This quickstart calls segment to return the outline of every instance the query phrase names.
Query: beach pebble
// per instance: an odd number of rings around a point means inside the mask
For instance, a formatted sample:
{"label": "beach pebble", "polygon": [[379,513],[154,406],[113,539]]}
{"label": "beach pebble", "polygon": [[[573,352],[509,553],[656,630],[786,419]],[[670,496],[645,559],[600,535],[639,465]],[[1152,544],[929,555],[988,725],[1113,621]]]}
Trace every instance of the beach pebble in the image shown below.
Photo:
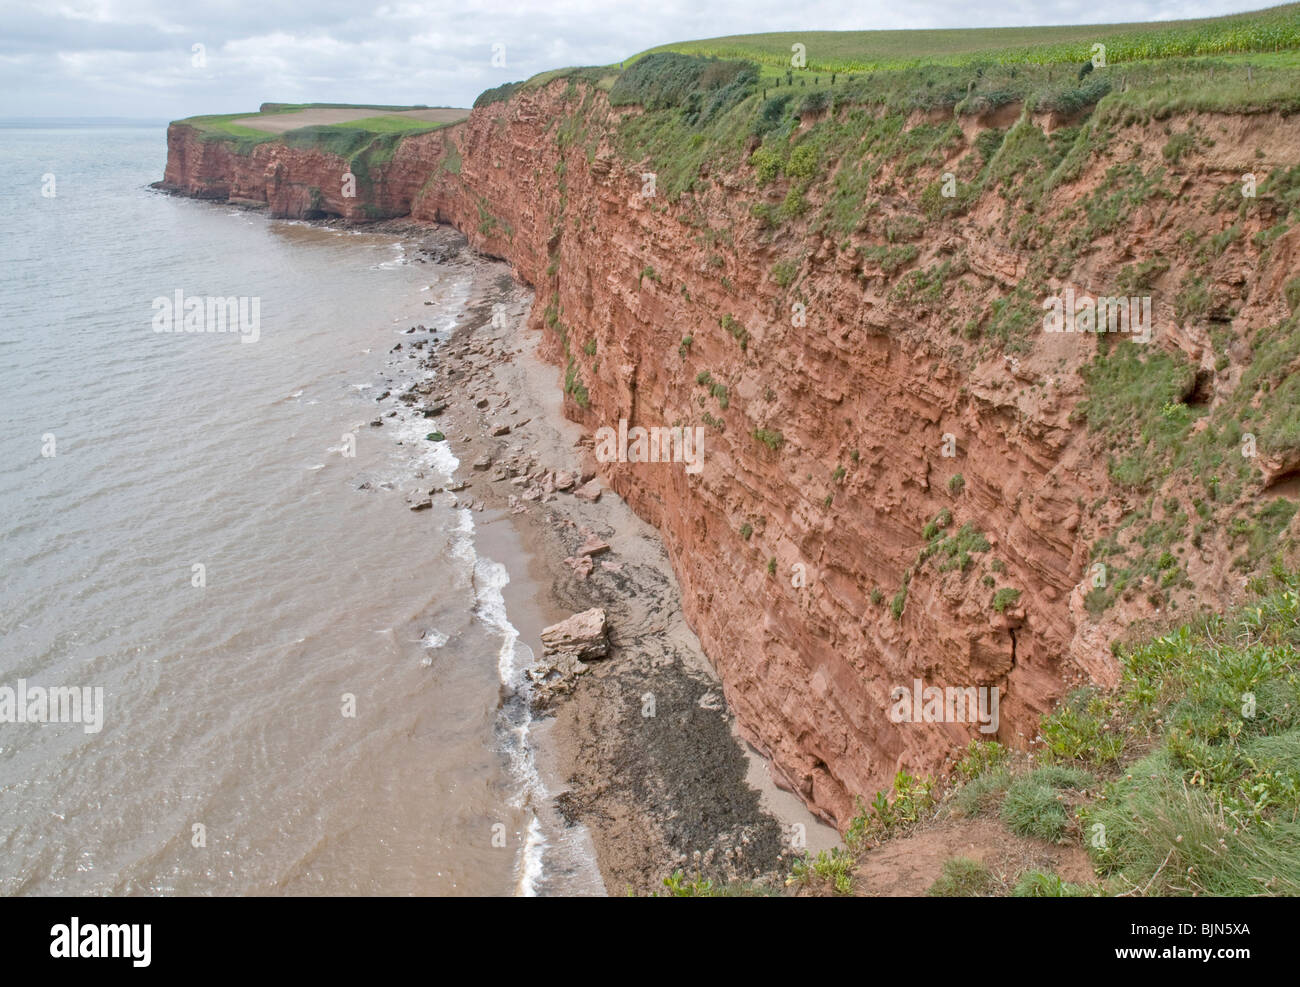
{"label": "beach pebble", "polygon": [[576,576],[580,579],[586,580],[593,570],[593,564],[592,559],[588,556],[567,557],[564,561],[572,567]]}

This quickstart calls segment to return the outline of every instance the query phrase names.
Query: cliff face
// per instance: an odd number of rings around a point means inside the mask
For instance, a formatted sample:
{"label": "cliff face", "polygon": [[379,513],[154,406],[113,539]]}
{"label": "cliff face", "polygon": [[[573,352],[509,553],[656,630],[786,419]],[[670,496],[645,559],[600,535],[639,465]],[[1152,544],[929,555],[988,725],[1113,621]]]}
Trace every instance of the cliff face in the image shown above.
{"label": "cliff face", "polygon": [[[545,336],[544,352],[566,370],[566,412],[588,426],[705,424],[703,471],[691,476],[680,463],[603,463],[604,480],[662,532],[682,587],[684,605],[747,736],[813,809],[843,827],[854,813],[853,798],[887,787],[896,770],[933,771],[973,736],[1024,747],[1054,702],[1079,683],[1114,684],[1119,672],[1108,645],[1118,627],[1162,615],[1164,603],[1143,589],[1123,596],[1098,618],[1085,608],[1095,541],[1117,529],[1146,499],[1113,482],[1106,452],[1078,416],[1095,337],[1038,332],[1023,350],[976,345],[959,332],[1022,281],[1036,253],[1005,222],[1004,198],[991,188],[961,216],[931,223],[903,271],[959,271],[937,290],[910,289],[868,235],[840,244],[813,234],[798,218],[774,234],[752,204],[780,202],[782,189],[759,190],[749,170],[713,175],[676,204],[646,193],[645,167],[628,163],[614,148],[617,113],[596,93],[579,107],[563,80],[478,110],[462,125],[407,140],[351,200],[337,195],[345,163],[332,155],[264,143],[242,158],[173,124],[165,184],[194,195],[264,201],[277,217],[405,215],[455,224],[481,250],[507,259],[538,292],[531,322]],[[1108,295],[1117,270],[1169,249],[1191,224],[1215,234],[1234,221],[1209,209],[1211,199],[1243,173],[1295,159],[1300,124],[1263,116],[1189,121],[1216,134],[1172,198],[1136,205],[1119,231],[1099,238],[1053,285]],[[1296,229],[1274,243],[1261,267],[1259,254],[1224,255],[1207,290],[1248,349],[1251,331],[1286,317],[1280,286],[1300,268]],[[1154,292],[1155,343],[1201,371],[1189,403],[1222,404],[1241,378],[1241,359],[1223,363],[1207,329],[1176,317],[1174,292]],[[971,722],[893,722],[891,692],[921,679],[925,686],[999,688],[997,733],[981,734]],[[1210,529],[1203,550],[1184,559],[1187,585],[1201,601],[1225,597],[1241,582],[1222,534]],[[1092,158],[1037,211],[1041,217],[1081,211],[1084,197],[1106,188],[1119,151]],[[878,177],[882,217],[918,216],[921,179],[895,183],[887,170]],[[1160,149],[1168,139],[1161,123],[1122,125],[1110,147]],[[967,123],[964,137],[925,177],[956,170],[990,120]],[[1247,220],[1238,243],[1270,225],[1267,212]],[[577,120],[582,139],[566,136],[565,123]],[[1174,509],[1158,502],[1155,522]]]}
{"label": "cliff face", "polygon": [[354,175],[347,161],[335,154],[308,147],[292,147],[278,141],[257,144],[249,153],[239,153],[231,142],[203,138],[195,127],[175,122],[168,129],[168,156],[162,187],[204,199],[232,200],[249,204],[265,204],[273,217],[307,219],[334,216],[358,222],[407,215],[419,190],[429,176],[430,162],[436,163],[443,146],[441,136],[425,135],[402,142],[390,161],[370,172]]}

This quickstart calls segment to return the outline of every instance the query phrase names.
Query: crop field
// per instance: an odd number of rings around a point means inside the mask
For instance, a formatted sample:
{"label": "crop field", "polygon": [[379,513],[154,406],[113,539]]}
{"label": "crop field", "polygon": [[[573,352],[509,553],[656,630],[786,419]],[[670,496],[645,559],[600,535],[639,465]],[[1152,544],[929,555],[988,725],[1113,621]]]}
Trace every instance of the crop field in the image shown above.
{"label": "crop field", "polygon": [[1018,64],[1082,63],[1093,58],[1093,44],[1104,43],[1107,62],[1114,63],[1204,55],[1277,52],[1300,49],[1300,4],[1289,4],[1254,12],[1212,18],[1151,23],[968,29],[869,31],[811,31],[740,35],[662,45],[649,51],[669,51],[731,59],[746,59],[762,65],[765,74],[782,73],[791,67],[792,47],[801,43],[805,48],[807,69],[816,72],[849,72],[911,67],[923,63],[959,65],[975,62]]}
{"label": "crop field", "polygon": [[301,109],[279,110],[241,117],[231,121],[234,125],[276,134],[306,126],[345,125],[378,133],[427,130],[432,125],[440,125],[464,119],[468,114],[467,110],[449,108],[401,109],[376,115],[373,107],[311,107]]}

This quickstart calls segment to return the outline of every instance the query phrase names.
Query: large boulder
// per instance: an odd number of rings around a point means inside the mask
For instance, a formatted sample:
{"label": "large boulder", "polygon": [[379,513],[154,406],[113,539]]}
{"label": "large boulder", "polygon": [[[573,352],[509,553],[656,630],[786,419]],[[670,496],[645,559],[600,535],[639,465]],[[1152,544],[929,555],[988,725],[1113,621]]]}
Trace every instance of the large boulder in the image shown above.
{"label": "large boulder", "polygon": [[602,608],[592,608],[546,628],[541,633],[541,639],[547,655],[566,655],[580,661],[589,661],[606,657],[609,649],[606,611]]}

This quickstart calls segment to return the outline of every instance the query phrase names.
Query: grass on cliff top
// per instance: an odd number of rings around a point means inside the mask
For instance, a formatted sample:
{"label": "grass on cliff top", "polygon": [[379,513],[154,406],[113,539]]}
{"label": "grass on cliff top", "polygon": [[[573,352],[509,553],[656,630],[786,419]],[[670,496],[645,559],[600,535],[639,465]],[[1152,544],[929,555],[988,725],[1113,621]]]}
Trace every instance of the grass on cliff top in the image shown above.
{"label": "grass on cliff top", "polygon": [[[1121,736],[1124,753],[1132,752],[1098,798],[1088,802],[1078,813],[1084,832],[1105,837],[1086,841],[1095,867],[1113,886],[1147,888],[1146,893],[1231,895],[1300,893],[1300,576],[1276,567],[1269,579],[1251,581],[1256,598],[1223,616],[1210,616],[1121,652],[1123,683],[1117,695],[1090,713],[1055,714],[1044,722],[1043,733],[1057,759],[1101,768],[1097,738],[1107,732]],[[1110,731],[1103,730],[1108,713],[1115,718]]]}
{"label": "grass on cliff top", "polygon": [[[197,117],[182,121],[198,128],[201,140],[219,140],[229,143],[236,153],[247,155],[260,144],[278,140],[292,147],[310,148],[334,154],[346,160],[348,169],[356,178],[359,188],[366,189],[372,184],[372,169],[391,160],[402,140],[407,137],[439,130],[448,124],[382,114],[338,123],[304,126],[279,134],[257,130],[231,122],[246,114],[229,114],[212,117]],[[293,112],[301,107],[275,104],[271,113]]]}
{"label": "grass on cliff top", "polygon": [[427,109],[423,107],[349,106],[345,104],[263,104],[259,112],[196,116],[177,121],[195,127],[201,140],[219,140],[231,143],[238,153],[246,154],[259,144],[281,139],[293,146],[311,146],[346,157],[355,153],[377,136],[394,134],[404,136],[430,132],[447,124],[384,114],[336,123],[304,126],[279,134],[250,127],[234,122],[252,116],[280,115],[313,108],[348,109],[352,108],[390,110]]}
{"label": "grass on cliff top", "polygon": [[1092,44],[1105,44],[1107,62],[1116,63],[1175,57],[1252,52],[1271,52],[1300,47],[1300,4],[1289,4],[1257,11],[1214,18],[1146,23],[930,30],[850,31],[811,31],[741,35],[667,44],[650,50],[751,60],[781,74],[791,67],[792,45],[805,45],[807,71],[843,73],[907,67],[924,62],[957,65],[985,61],[996,63],[1081,63],[1092,58]]}
{"label": "grass on cliff top", "polygon": [[435,108],[424,104],[407,105],[330,103],[324,102],[293,103],[264,102],[259,108],[259,114],[291,112],[309,109],[368,109],[380,111],[397,111],[420,110]]}
{"label": "grass on cliff top", "polygon": [[187,124],[198,132],[199,139],[205,141],[216,140],[230,142],[238,153],[248,154],[256,145],[278,138],[276,134],[251,128],[233,123],[234,120],[257,114],[240,113],[196,116],[175,122]]}
{"label": "grass on cliff top", "polygon": [[323,125],[326,129],[355,130],[376,134],[383,133],[402,133],[407,134],[422,133],[448,126],[446,123],[420,120],[407,117],[384,115],[378,115],[355,120]]}

